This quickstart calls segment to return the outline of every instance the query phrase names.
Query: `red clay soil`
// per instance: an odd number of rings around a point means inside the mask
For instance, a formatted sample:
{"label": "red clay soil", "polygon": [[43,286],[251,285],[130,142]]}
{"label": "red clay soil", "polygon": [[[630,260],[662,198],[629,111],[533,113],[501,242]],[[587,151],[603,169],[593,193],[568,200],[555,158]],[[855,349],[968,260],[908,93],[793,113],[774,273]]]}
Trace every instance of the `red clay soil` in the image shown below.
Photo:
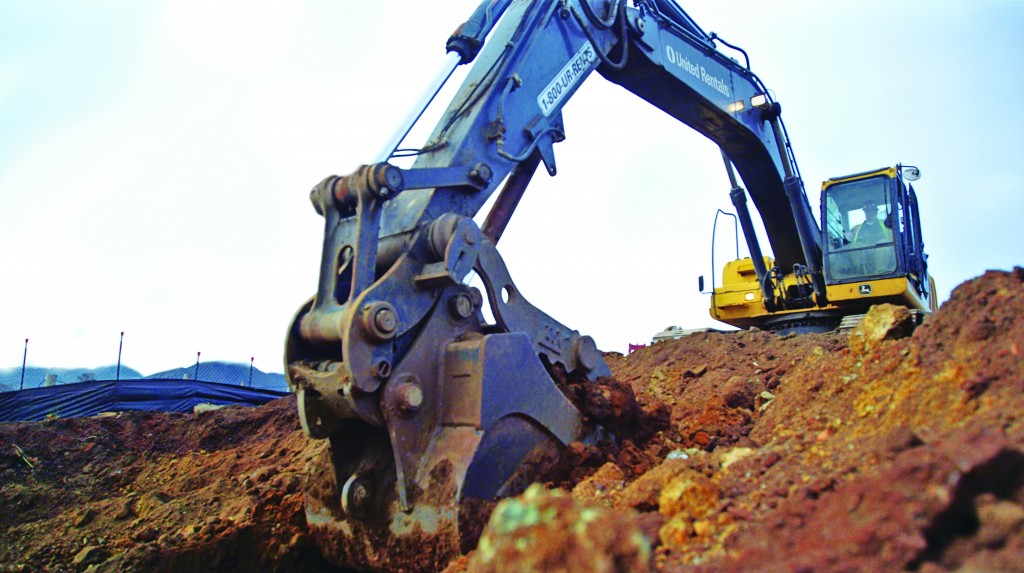
{"label": "red clay soil", "polygon": [[[757,331],[699,334],[645,348],[629,356],[607,355],[615,378],[580,396],[589,415],[616,433],[617,441],[596,447],[572,444],[563,458],[564,474],[496,507],[476,550],[452,562],[446,571],[1024,571],[1024,268],[1008,272],[990,272],[957,288],[941,310],[910,333],[907,316],[896,308],[878,307],[853,334],[782,336]],[[0,571],[334,571],[305,534],[301,484],[320,445],[305,438],[296,421],[293,397],[257,409],[227,408],[200,414],[133,413],[0,426]]]}

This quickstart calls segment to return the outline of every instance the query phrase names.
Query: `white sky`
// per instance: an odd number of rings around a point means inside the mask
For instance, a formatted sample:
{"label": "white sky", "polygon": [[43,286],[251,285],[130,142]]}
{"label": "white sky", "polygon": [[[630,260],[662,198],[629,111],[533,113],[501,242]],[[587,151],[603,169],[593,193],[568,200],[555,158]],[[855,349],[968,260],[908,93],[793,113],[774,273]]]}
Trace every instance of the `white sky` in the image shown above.
{"label": "white sky", "polygon": [[[474,1],[184,1],[96,0],[89,2],[0,2],[0,368],[20,366],[26,337],[29,365],[60,367],[115,363],[120,330],[125,332],[123,363],[147,374],[201,359],[246,362],[251,355],[262,370],[280,371],[284,335],[292,314],[315,290],[323,227],[308,201],[308,190],[329,173],[345,174],[373,159],[441,64],[446,37],[476,7]],[[814,208],[821,179],[904,162],[922,168],[918,184],[926,247],[942,301],[956,285],[989,269],[1024,264],[1024,0],[754,1],[705,0],[681,3],[699,25],[748,50],[753,68],[778,98]],[[595,73],[564,111],[568,139],[556,147],[559,176],[538,174],[498,247],[525,298],[570,327],[594,336],[603,349],[625,351],[628,342],[643,343],[667,325],[714,326],[695,277],[710,274],[711,225],[716,208],[730,210],[727,181],[716,146]],[[733,250],[731,225],[719,230],[717,272]]]}

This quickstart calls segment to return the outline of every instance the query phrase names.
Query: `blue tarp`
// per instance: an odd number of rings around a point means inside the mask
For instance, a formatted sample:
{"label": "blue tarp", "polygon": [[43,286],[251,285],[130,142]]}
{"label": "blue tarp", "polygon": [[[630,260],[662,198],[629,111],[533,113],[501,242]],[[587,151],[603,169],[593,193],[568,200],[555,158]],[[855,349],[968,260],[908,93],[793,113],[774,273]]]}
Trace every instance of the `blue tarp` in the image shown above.
{"label": "blue tarp", "polygon": [[229,405],[257,406],[284,396],[289,393],[218,383],[176,379],[134,379],[115,381],[92,381],[0,393],[0,422],[44,420],[49,413],[63,418],[91,416],[102,412],[134,410],[176,412],[191,412],[196,405],[202,403]]}

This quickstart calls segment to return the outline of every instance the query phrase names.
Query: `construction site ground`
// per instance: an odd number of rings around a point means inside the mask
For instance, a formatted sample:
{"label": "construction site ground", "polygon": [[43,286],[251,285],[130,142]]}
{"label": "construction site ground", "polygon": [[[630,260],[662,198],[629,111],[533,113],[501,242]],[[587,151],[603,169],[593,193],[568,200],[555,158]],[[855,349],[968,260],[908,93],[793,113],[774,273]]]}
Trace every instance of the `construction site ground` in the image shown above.
{"label": "construction site ground", "polygon": [[[701,333],[647,347],[628,355],[605,355],[616,378],[585,392],[586,413],[617,436],[595,447],[573,442],[563,455],[560,474],[497,506],[475,551],[449,562],[446,571],[796,571],[1024,571],[1024,269],[991,272],[959,286],[938,313],[913,330],[902,309],[878,306],[853,333],[781,336],[759,331]],[[335,571],[306,534],[302,490],[309,463],[325,444],[307,439],[299,427],[293,396],[256,408],[229,407],[193,414],[134,412],[0,425],[0,572],[73,571]]]}

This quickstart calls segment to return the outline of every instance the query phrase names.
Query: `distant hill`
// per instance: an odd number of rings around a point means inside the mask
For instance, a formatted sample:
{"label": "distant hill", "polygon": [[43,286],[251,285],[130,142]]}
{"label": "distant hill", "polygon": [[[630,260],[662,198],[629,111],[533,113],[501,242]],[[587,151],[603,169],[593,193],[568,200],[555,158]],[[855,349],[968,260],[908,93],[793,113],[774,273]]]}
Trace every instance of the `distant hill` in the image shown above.
{"label": "distant hill", "polygon": [[[50,368],[30,366],[25,369],[24,388],[36,388],[44,385],[47,375],[55,375],[54,384],[67,384],[89,380],[114,380],[117,374],[116,364],[94,368]],[[199,364],[198,380],[235,385],[249,386],[250,365],[222,362],[208,362]],[[146,376],[136,370],[122,365],[120,371],[120,379],[162,378],[179,379],[196,379],[196,368],[194,364],[190,366],[172,369]],[[256,388],[283,391],[289,391],[283,373],[265,373],[253,367],[252,372],[252,387]],[[0,391],[18,390],[21,379],[21,367],[0,369]]]}
{"label": "distant hill", "polygon": [[[24,378],[24,388],[34,388],[43,386],[47,375],[55,375],[55,384],[65,384],[79,382],[87,380],[114,380],[117,374],[117,365],[110,365],[96,368],[50,368],[34,366],[26,366]],[[18,390],[21,383],[21,367],[5,369],[0,369],[0,391]],[[131,368],[121,365],[120,374],[120,379],[142,378],[142,374]]]}
{"label": "distant hill", "polygon": [[[144,378],[195,379],[249,387],[250,365],[244,364],[211,361],[199,364],[198,376],[196,376],[196,366],[181,367],[156,373]],[[251,387],[255,388],[284,391],[289,391],[283,373],[265,373],[253,367]]]}

